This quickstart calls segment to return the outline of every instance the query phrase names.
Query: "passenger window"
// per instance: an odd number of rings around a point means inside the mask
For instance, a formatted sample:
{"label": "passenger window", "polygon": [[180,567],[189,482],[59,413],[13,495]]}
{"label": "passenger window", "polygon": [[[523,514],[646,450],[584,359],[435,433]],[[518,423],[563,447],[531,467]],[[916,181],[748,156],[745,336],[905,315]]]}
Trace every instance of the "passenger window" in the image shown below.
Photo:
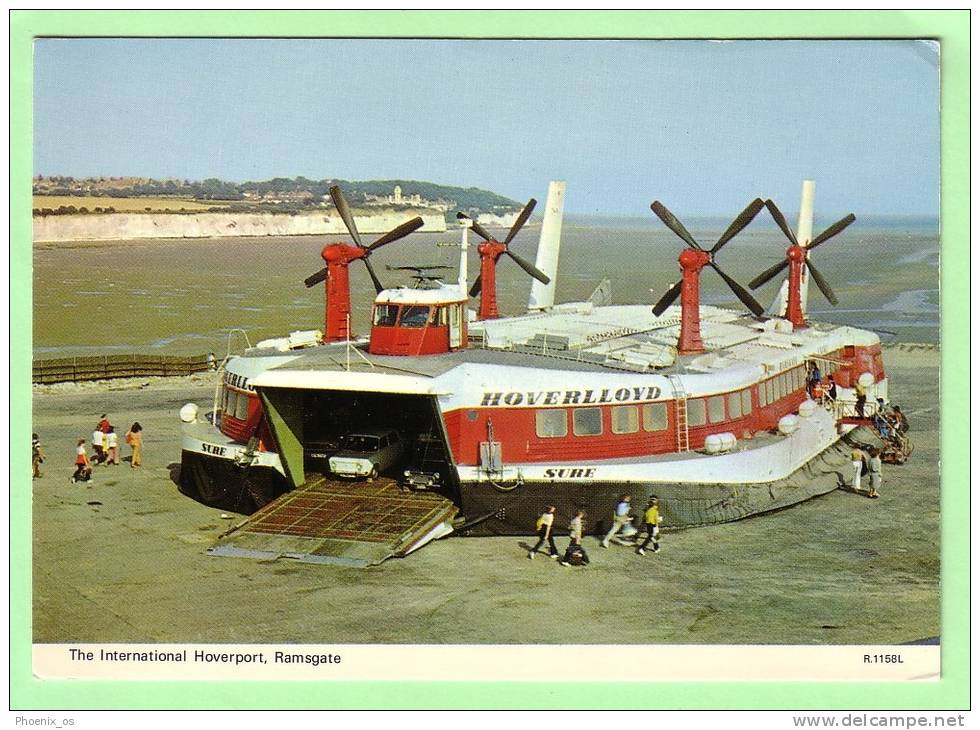
{"label": "passenger window", "polygon": [[639,416],[637,406],[618,406],[612,408],[612,429],[613,433],[620,434],[633,433],[639,431]]}
{"label": "passenger window", "polygon": [[737,392],[729,394],[728,401],[729,417],[733,419],[740,418],[742,414],[741,407],[741,395]]}
{"label": "passenger window", "polygon": [[602,410],[599,408],[578,408],[573,411],[573,431],[576,436],[583,436],[600,435],[602,432]]}
{"label": "passenger window", "polygon": [[643,424],[644,430],[649,432],[665,430],[667,427],[667,407],[666,403],[655,403],[643,405]]}
{"label": "passenger window", "polygon": [[536,411],[536,433],[538,437],[542,438],[563,437],[567,435],[567,418],[566,411],[562,409],[548,409]]}
{"label": "passenger window", "polygon": [[235,408],[237,401],[237,392],[229,389],[226,392],[224,412],[227,416],[235,417]]}
{"label": "passenger window", "polygon": [[746,389],[741,392],[741,403],[743,416],[751,415],[752,409],[751,389]]}
{"label": "passenger window", "polygon": [[248,414],[249,397],[243,393],[238,393],[238,394],[234,417],[239,420],[247,420]]}
{"label": "passenger window", "polygon": [[688,400],[687,409],[687,420],[689,426],[703,426],[706,422],[705,400],[701,399]]}
{"label": "passenger window", "polygon": [[777,398],[776,393],[775,378],[769,380],[765,383],[766,391],[766,399],[768,405],[774,403]]}
{"label": "passenger window", "polygon": [[395,305],[379,305],[375,307],[374,325],[379,326],[394,326],[397,319],[398,307]]}
{"label": "passenger window", "polygon": [[440,307],[436,309],[437,317],[437,322],[438,326],[448,326],[448,307]]}
{"label": "passenger window", "polygon": [[423,327],[428,323],[430,307],[426,306],[405,306],[403,308],[400,320],[400,327],[419,328]]}
{"label": "passenger window", "polygon": [[718,396],[713,396],[708,399],[708,415],[710,423],[718,423],[725,420],[725,397],[720,395]]}

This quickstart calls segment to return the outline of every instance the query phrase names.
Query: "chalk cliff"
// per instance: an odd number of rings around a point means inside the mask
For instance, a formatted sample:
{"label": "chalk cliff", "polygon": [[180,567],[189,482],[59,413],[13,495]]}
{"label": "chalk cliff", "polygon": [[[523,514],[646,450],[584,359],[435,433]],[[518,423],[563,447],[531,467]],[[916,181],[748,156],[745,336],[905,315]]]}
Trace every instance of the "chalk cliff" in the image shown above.
{"label": "chalk cliff", "polygon": [[[39,216],[33,217],[33,240],[37,242],[125,240],[152,238],[195,238],[343,234],[347,231],[338,215],[319,211],[310,213],[284,214],[262,213],[203,213],[197,214],[127,213]],[[441,213],[430,211],[381,211],[370,215],[356,215],[358,230],[364,234],[381,234],[420,214],[424,222],[423,232],[440,232],[446,230],[445,220]]]}

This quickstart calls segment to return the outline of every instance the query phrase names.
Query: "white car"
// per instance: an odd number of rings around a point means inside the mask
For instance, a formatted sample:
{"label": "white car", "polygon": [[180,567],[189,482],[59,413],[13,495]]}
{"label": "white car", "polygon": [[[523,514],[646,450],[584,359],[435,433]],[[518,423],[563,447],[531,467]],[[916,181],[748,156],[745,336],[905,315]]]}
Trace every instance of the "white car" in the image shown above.
{"label": "white car", "polygon": [[404,442],[396,430],[366,430],[342,436],[340,440],[340,451],[329,458],[330,471],[338,476],[353,477],[366,477],[373,478],[395,465],[404,452]]}

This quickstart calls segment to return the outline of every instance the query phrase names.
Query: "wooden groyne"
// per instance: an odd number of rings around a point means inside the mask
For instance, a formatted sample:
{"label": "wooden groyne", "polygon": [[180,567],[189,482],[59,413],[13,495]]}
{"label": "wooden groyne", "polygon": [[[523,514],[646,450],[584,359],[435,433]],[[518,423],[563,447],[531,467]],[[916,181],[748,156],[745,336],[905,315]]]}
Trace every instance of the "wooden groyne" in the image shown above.
{"label": "wooden groyne", "polygon": [[32,373],[32,383],[43,384],[137,377],[186,375],[209,370],[208,354],[188,356],[170,356],[137,354],[123,354],[71,357],[37,360],[33,360]]}

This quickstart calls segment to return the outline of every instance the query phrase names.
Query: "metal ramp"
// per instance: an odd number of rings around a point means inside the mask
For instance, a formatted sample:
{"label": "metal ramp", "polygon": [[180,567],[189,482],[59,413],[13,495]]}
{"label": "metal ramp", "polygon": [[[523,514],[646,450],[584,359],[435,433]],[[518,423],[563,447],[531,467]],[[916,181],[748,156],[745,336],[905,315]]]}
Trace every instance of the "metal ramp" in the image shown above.
{"label": "metal ramp", "polygon": [[451,501],[435,494],[403,491],[394,480],[381,478],[371,481],[341,481],[318,476],[264,507],[219,537],[217,544],[207,550],[209,555],[253,558],[266,560],[289,559],[301,562],[363,567],[378,564],[390,557],[404,555],[432,540],[453,532],[451,523],[458,509]]}

